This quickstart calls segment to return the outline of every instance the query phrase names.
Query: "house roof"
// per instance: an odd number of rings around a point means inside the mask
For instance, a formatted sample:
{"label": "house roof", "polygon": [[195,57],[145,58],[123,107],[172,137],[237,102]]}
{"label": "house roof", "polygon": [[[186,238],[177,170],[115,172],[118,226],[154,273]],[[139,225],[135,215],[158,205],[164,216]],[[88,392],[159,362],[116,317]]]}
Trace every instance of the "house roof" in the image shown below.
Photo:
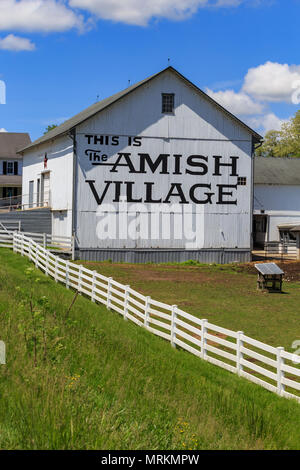
{"label": "house roof", "polygon": [[51,140],[59,136],[67,133],[81,123],[107,108],[111,105],[140,87],[167,71],[170,71],[176,75],[215,106],[221,111],[226,114],[232,119],[245,128],[253,135],[255,142],[259,142],[263,139],[260,135],[232,114],[195,85],[182,75],[175,69],[170,66],[161,71],[109,97],[90,106],[36,140],[31,144],[24,147],[19,151],[22,152],[40,144]]}
{"label": "house roof", "polygon": [[300,185],[300,158],[287,158],[265,157],[256,157],[254,164],[254,183],[257,184],[289,185]]}
{"label": "house roof", "polygon": [[10,158],[19,159],[22,157],[16,152],[25,146],[29,146],[31,142],[30,137],[28,133],[20,133],[0,132],[0,158]]}

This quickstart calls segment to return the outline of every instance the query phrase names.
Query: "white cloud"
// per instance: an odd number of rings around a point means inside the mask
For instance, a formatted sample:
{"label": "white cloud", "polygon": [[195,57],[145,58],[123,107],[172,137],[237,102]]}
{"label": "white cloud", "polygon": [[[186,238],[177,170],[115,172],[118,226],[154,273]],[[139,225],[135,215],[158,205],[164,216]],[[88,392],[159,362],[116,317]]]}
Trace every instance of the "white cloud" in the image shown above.
{"label": "white cloud", "polygon": [[259,129],[265,134],[267,132],[271,130],[278,130],[278,132],[281,128],[282,124],[289,121],[289,119],[281,119],[273,113],[271,112],[261,116],[257,116],[249,118],[246,120],[249,125],[254,128]]}
{"label": "white cloud", "polygon": [[[90,14],[102,19],[144,26],[153,18],[165,18],[175,20],[182,20],[194,14],[201,8],[228,8],[237,7],[243,3],[254,3],[258,0],[0,0],[0,31],[37,31],[49,32],[66,31],[73,28],[83,29],[84,25],[84,16],[79,14],[77,9],[81,9],[86,18]],[[92,18],[88,18],[86,24],[92,23]]]}
{"label": "white cloud", "polygon": [[65,31],[75,27],[82,28],[83,24],[83,19],[81,15],[78,15],[61,0],[0,0],[0,30],[29,31],[41,31],[45,32],[60,31]]}
{"label": "white cloud", "polygon": [[30,41],[29,39],[20,37],[13,34],[10,34],[4,38],[0,38],[0,49],[4,50],[17,51],[31,51],[35,49],[35,44]]}
{"label": "white cloud", "polygon": [[257,67],[249,69],[244,81],[243,91],[251,95],[257,99],[270,102],[286,102],[291,103],[293,98],[292,98],[295,91],[295,84],[300,81],[300,65],[295,65],[281,64],[268,61],[264,64]]}
{"label": "white cloud", "polygon": [[8,131],[4,128],[0,128],[0,132],[6,132]]}
{"label": "white cloud", "polygon": [[144,26],[148,23],[151,18],[166,18],[174,20],[182,20],[196,13],[199,8],[212,6],[217,7],[236,7],[247,0],[69,0],[70,6],[87,10],[98,17],[103,19]]}
{"label": "white cloud", "polygon": [[221,91],[215,92],[207,88],[206,93],[226,109],[235,115],[245,116],[250,115],[258,114],[262,113],[264,108],[263,104],[259,103],[254,100],[249,96],[243,92],[236,92],[232,90]]}

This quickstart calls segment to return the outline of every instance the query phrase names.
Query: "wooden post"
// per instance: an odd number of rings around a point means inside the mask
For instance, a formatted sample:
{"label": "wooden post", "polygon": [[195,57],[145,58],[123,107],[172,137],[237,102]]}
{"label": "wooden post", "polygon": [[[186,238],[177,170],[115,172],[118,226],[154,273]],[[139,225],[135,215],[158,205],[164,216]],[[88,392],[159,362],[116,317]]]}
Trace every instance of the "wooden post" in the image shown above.
{"label": "wooden post", "polygon": [[47,237],[46,233],[43,233],[43,248],[46,249],[47,245]]}
{"label": "wooden post", "polygon": [[79,267],[78,278],[78,291],[81,296],[82,290],[81,282],[82,280],[82,267],[84,266],[80,265]]}
{"label": "wooden post", "polygon": [[49,252],[47,249],[46,254],[46,267],[45,272],[46,276],[49,276]]}
{"label": "wooden post", "polygon": [[207,342],[206,337],[207,329],[206,325],[208,321],[207,319],[203,319],[202,321],[201,319],[201,357],[205,360],[207,356],[206,351],[206,344]]}
{"label": "wooden post", "polygon": [[54,276],[56,284],[58,281],[58,277],[57,279],[58,271],[58,258],[56,255],[55,260],[55,276]]}
{"label": "wooden post", "polygon": [[66,264],[66,273],[65,277],[66,281],[66,288],[69,289],[69,261],[67,261]]}
{"label": "wooden post", "polygon": [[126,285],[125,288],[124,306],[124,320],[128,320],[127,316],[128,312],[128,307],[130,292],[129,293],[130,286],[128,285]]}
{"label": "wooden post", "polygon": [[13,232],[13,252],[14,252],[18,251],[16,249],[16,242],[17,244],[16,239],[17,236],[15,232]]}
{"label": "wooden post", "polygon": [[236,357],[236,361],[237,371],[238,375],[241,375],[241,373],[243,370],[243,366],[241,363],[241,362],[243,358],[243,354],[241,351],[242,346],[243,348],[243,343],[242,336],[245,334],[241,331],[238,331],[237,334],[237,343],[236,341],[237,346]]}
{"label": "wooden post", "polygon": [[32,240],[30,237],[29,242],[29,259],[32,260]]}
{"label": "wooden post", "polygon": [[107,303],[106,305],[108,310],[112,309],[111,308],[111,285],[112,277],[110,277],[108,278],[107,295]]}
{"label": "wooden post", "polygon": [[177,305],[172,305],[171,328],[171,343],[172,347],[176,348],[176,342],[175,344],[176,334],[175,329],[176,329],[177,311]]}
{"label": "wooden post", "polygon": [[21,256],[24,256],[24,236],[22,233],[21,238]]}
{"label": "wooden post", "polygon": [[94,269],[92,279],[92,283],[91,298],[92,302],[95,302],[95,291],[96,277],[96,273],[97,273]]}
{"label": "wooden post", "polygon": [[36,244],[35,259],[35,265],[37,269],[38,267],[38,258],[39,246],[40,245]]}
{"label": "wooden post", "polygon": [[151,298],[150,296],[147,296],[145,302],[145,313],[144,326],[147,328],[149,325],[149,310]]}
{"label": "wooden post", "polygon": [[277,350],[277,393],[281,396],[285,389],[285,385],[281,382],[284,377],[284,371],[282,370],[282,366],[284,363],[284,359],[281,354],[284,349],[283,347],[278,347]]}

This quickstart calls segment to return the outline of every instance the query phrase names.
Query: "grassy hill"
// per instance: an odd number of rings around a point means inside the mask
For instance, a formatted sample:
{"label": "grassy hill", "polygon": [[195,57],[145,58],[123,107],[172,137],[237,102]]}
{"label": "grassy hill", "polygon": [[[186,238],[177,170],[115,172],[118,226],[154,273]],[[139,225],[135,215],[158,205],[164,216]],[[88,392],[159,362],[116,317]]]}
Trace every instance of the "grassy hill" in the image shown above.
{"label": "grassy hill", "polygon": [[280,398],[251,383],[205,362],[183,351],[172,349],[169,344],[102,307],[80,296],[75,299],[74,294],[33,268],[29,261],[4,249],[0,249],[0,338],[7,343],[7,364],[0,367],[0,449],[298,449],[300,445],[300,406],[295,402]]}

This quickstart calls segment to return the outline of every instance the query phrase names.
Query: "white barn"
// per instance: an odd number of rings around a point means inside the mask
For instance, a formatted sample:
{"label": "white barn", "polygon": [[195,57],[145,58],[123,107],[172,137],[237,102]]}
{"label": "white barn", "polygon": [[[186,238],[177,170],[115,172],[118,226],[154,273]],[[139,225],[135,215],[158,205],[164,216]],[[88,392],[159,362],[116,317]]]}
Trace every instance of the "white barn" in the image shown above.
{"label": "white barn", "polygon": [[267,243],[276,242],[300,248],[300,159],[292,158],[255,157],[254,186],[254,244],[257,246],[263,246]]}
{"label": "white barn", "polygon": [[250,259],[252,246],[253,156],[255,145],[261,141],[261,136],[223,108],[171,66],[160,72],[106,99],[91,106],[23,149],[23,205],[31,210],[47,204],[51,209],[53,235],[75,236],[77,255],[82,259],[101,260],[108,259],[138,262],[180,261],[194,259],[205,262],[219,262],[246,261]]}

